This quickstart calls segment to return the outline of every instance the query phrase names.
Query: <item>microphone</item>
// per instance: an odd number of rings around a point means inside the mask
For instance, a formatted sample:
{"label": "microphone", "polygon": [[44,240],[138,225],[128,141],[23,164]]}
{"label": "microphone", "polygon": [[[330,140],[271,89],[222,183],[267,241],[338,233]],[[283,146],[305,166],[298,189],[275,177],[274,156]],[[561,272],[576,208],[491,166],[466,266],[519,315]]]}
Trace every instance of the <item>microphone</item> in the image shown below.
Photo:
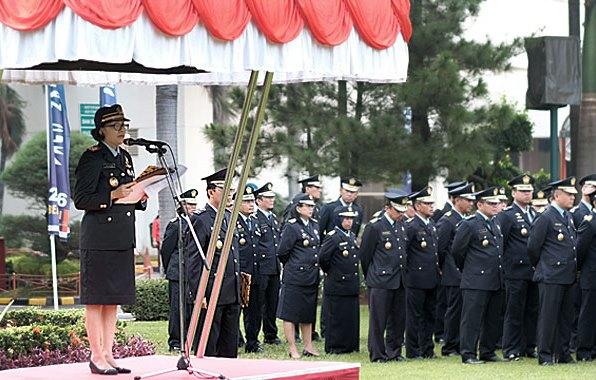
{"label": "microphone", "polygon": [[136,145],[145,147],[148,152],[155,153],[165,153],[166,149],[163,147],[167,145],[167,142],[156,140],[148,140],[141,138],[126,138],[122,141],[125,145],[132,146]]}

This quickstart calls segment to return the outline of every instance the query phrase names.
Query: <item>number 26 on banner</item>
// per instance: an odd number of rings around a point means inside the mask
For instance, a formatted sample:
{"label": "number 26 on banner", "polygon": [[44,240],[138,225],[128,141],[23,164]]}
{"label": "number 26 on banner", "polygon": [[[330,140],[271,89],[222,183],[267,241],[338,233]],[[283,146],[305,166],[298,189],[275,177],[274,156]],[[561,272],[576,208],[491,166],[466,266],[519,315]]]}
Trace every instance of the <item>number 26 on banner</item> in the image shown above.
{"label": "number 26 on banner", "polygon": [[57,187],[51,187],[49,190],[49,199],[48,199],[50,203],[53,202],[60,208],[66,207],[68,203],[68,198],[66,194],[62,192],[58,192]]}

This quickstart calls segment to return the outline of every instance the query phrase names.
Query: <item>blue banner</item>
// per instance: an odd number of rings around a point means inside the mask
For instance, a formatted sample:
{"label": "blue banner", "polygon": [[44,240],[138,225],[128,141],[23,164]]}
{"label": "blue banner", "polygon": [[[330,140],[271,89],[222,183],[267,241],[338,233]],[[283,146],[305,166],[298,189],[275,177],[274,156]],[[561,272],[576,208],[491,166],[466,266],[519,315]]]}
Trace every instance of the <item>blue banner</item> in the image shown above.
{"label": "blue banner", "polygon": [[50,234],[57,235],[62,239],[67,239],[70,230],[69,225],[70,190],[69,173],[69,159],[70,131],[63,85],[48,85],[48,173],[49,181],[48,204],[48,230]]}
{"label": "blue banner", "polygon": [[100,103],[100,107],[113,105],[117,103],[116,98],[116,91],[115,86],[101,86],[99,91]]}

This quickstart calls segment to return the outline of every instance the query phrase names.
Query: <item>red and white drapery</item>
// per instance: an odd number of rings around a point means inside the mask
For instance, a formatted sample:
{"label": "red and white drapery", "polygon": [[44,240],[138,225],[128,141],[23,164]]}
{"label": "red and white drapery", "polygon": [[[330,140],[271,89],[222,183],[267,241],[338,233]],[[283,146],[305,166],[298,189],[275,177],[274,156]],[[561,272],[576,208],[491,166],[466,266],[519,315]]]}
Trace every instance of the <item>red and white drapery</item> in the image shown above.
{"label": "red and white drapery", "polygon": [[[408,60],[407,43],[413,33],[409,17],[410,0],[32,0],[0,0],[0,68],[20,69],[48,62],[86,60],[113,63],[136,62],[148,67],[161,68],[191,66],[211,73],[187,76],[187,82],[229,83],[243,80],[248,70],[259,69],[275,71],[277,80],[282,81],[309,79],[313,80],[337,78],[377,81],[400,82],[406,79]],[[114,74],[106,73],[93,78],[91,74],[22,72],[7,70],[5,80],[39,76],[40,81],[58,78],[62,81],[95,83],[100,80],[112,80]],[[180,83],[181,75],[161,80]]]}

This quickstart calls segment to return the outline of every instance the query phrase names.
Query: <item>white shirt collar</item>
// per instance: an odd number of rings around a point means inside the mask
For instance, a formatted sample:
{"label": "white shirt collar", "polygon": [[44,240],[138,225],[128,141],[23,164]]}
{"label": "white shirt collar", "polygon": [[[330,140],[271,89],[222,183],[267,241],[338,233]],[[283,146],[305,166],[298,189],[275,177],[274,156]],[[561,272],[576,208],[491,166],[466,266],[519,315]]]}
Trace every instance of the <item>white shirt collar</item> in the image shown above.
{"label": "white shirt collar", "polygon": [[582,198],[581,203],[582,203],[591,211],[593,208],[591,204],[583,199]]}
{"label": "white shirt collar", "polygon": [[425,218],[417,212],[416,211],[416,216],[421,219],[424,223],[426,225],[430,224],[429,223],[429,219]]}
{"label": "white shirt collar", "polygon": [[117,149],[112,148],[109,144],[106,143],[102,140],[101,142],[108,148],[115,158],[118,155],[119,151],[119,147],[115,148]]}
{"label": "white shirt collar", "polygon": [[389,217],[388,213],[386,212],[385,211],[384,216],[389,222],[392,226],[394,225],[395,221]]}
{"label": "white shirt collar", "polygon": [[270,211],[265,210],[259,207],[258,206],[258,210],[259,210],[267,217],[269,217],[270,216],[272,212]]}
{"label": "white shirt collar", "polygon": [[530,209],[530,206],[525,207],[525,208],[516,201],[513,202],[518,206],[516,207],[518,207],[523,211],[526,213],[529,213]]}

